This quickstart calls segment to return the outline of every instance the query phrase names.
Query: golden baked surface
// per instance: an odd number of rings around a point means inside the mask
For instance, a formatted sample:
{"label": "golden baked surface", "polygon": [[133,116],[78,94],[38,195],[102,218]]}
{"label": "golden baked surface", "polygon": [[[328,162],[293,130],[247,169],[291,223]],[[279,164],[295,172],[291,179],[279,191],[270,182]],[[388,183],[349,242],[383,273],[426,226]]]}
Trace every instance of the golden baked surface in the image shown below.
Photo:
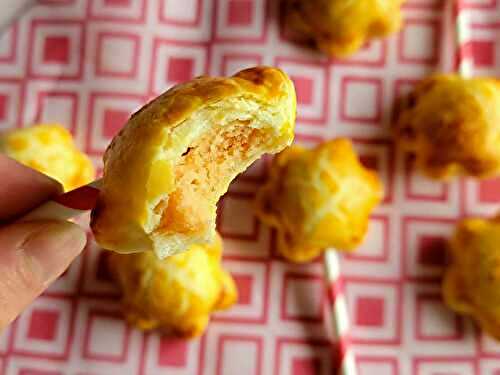
{"label": "golden baked surface", "polygon": [[258,67],[242,71],[230,78],[201,77],[174,87],[151,102],[134,114],[106,151],[104,158],[104,177],[100,197],[92,216],[92,229],[98,242],[102,247],[124,253],[153,250],[160,258],[185,250],[190,244],[211,242],[215,231],[216,203],[234,178],[264,153],[276,153],[292,142],[296,107],[295,90],[290,80],[281,70],[267,67]]}
{"label": "golden baked surface", "polygon": [[455,75],[435,75],[421,81],[409,95],[401,100],[395,120],[394,130],[397,141],[407,150],[415,154],[417,167],[427,176],[437,179],[444,179],[459,175],[465,175],[482,178],[500,174],[500,85],[496,79],[481,78],[465,79]]}
{"label": "golden baked surface", "polygon": [[445,301],[456,312],[472,316],[485,331],[500,341],[500,216],[489,220],[479,219],[467,219],[459,223],[449,245],[450,263],[447,267],[443,284],[443,293]]}
{"label": "golden baked surface", "polygon": [[75,146],[71,135],[63,126],[56,124],[42,124],[36,126],[0,133],[0,152],[4,153],[21,163],[51,177],[60,182],[63,186],[65,191],[71,190],[91,182],[95,176],[95,170],[92,163],[88,157]]}
{"label": "golden baked surface", "polygon": [[221,264],[222,241],[217,234],[215,243],[208,245],[193,245],[185,252],[160,260],[151,252],[145,252],[133,254],[121,254],[110,252],[109,265],[110,270],[123,293],[122,306],[127,320],[136,327],[145,330],[159,329],[167,333],[184,337],[191,337],[201,335],[204,331],[210,319],[210,314],[214,311],[228,308],[237,301],[237,292],[234,282],[229,273],[222,269]]}
{"label": "golden baked surface", "polygon": [[383,194],[382,185],[376,173],[367,169],[361,165],[350,141],[346,139],[336,139],[324,143],[311,150],[307,150],[299,146],[293,146],[280,153],[273,161],[268,182],[258,191],[256,200],[257,214],[262,221],[277,229],[278,237],[278,249],[285,258],[297,262],[306,262],[320,255],[325,248],[330,247],[346,251],[352,250],[362,242],[367,231],[369,216],[374,207],[380,202]]}
{"label": "golden baked surface", "polygon": [[283,0],[283,6],[285,27],[293,32],[295,37],[304,41],[311,41],[315,43],[318,49],[331,56],[344,57],[352,54],[361,48],[365,43],[374,38],[379,38],[398,31],[401,24],[401,16],[400,7],[404,0],[358,0],[354,1],[338,0]]}

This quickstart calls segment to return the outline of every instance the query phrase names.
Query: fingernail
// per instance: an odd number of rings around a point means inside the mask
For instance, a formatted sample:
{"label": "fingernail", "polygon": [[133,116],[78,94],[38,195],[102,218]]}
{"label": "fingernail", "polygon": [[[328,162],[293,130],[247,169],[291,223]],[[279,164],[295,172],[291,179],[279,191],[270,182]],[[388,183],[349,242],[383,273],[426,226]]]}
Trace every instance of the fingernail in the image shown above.
{"label": "fingernail", "polygon": [[86,243],[86,236],[84,231],[78,226],[69,222],[53,222],[43,225],[31,234],[22,245],[22,249],[26,255],[30,262],[34,263],[33,267],[39,270],[42,279],[45,285],[50,283],[63,273],[70,263],[83,249]]}

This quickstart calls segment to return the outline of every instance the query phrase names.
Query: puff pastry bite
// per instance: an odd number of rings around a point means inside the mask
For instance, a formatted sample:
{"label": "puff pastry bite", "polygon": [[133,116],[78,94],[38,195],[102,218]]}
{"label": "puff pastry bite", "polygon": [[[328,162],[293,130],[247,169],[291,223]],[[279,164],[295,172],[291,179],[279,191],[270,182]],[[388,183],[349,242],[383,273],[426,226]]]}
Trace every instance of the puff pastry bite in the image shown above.
{"label": "puff pastry bite", "polygon": [[104,158],[104,176],[100,197],[93,213],[91,226],[98,242],[102,247],[124,253],[153,250],[160,258],[185,250],[192,243],[205,243],[211,241],[215,232],[216,203],[233,179],[264,153],[276,153],[293,141],[296,102],[294,88],[289,78],[280,70],[267,67],[258,67],[242,71],[230,78],[201,77],[174,87],[145,106],[134,114],[106,151]]}
{"label": "puff pastry bite", "polygon": [[317,48],[329,55],[339,57],[344,57],[352,54],[361,48],[365,43],[374,38],[379,38],[398,31],[401,24],[401,15],[400,8],[404,0],[387,0],[383,1],[373,0],[356,0],[352,1],[338,0],[283,0],[283,6],[285,27],[293,33],[294,40],[311,41],[316,44]]}
{"label": "puff pastry bite", "polygon": [[209,245],[193,245],[185,252],[161,260],[151,252],[145,252],[133,254],[120,254],[112,252],[109,256],[109,268],[123,293],[122,306],[127,320],[136,327],[144,330],[159,329],[167,333],[183,337],[191,337],[201,335],[204,331],[210,319],[210,314],[214,311],[228,308],[237,301],[237,293],[233,278],[221,267],[222,240],[216,235],[215,242]]}
{"label": "puff pastry bite", "polygon": [[496,79],[482,78],[465,79],[451,74],[449,75],[435,75],[422,80],[408,96],[402,99],[395,117],[394,131],[397,140],[404,148],[415,155],[417,168],[430,178],[445,179],[458,175],[464,175],[482,178],[500,174],[500,85]]}
{"label": "puff pastry bite", "polygon": [[450,260],[446,270],[443,285],[443,293],[446,304],[458,313],[472,316],[484,330],[500,341],[500,216],[488,220],[476,218],[464,220],[458,224],[456,231],[450,242],[449,251]]}
{"label": "puff pastry bite", "polygon": [[277,229],[278,243],[278,251],[287,259],[296,262],[307,262],[320,255],[325,248],[330,247],[345,251],[351,251],[362,242],[366,234],[371,211],[381,200],[383,194],[382,185],[376,173],[365,168],[360,162],[350,141],[346,139],[337,139],[324,143],[311,150],[307,150],[299,146],[292,146],[278,155],[271,166],[269,180],[257,193],[256,201],[257,215],[265,223]]}
{"label": "puff pastry bite", "polygon": [[62,126],[57,124],[41,124],[32,127],[8,131],[4,133],[0,133],[0,152],[4,153],[21,163],[51,177],[60,182],[63,186],[65,191],[71,190],[91,182],[95,176],[95,170],[92,163],[88,157],[75,146],[71,133]]}

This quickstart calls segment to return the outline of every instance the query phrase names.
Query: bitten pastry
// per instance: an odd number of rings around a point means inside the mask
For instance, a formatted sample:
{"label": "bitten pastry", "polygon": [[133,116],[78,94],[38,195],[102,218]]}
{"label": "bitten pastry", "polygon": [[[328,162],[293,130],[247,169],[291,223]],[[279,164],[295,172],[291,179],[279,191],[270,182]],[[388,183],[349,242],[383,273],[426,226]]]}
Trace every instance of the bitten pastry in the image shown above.
{"label": "bitten pastry", "polygon": [[382,185],[376,173],[363,167],[356,154],[350,141],[346,139],[337,139],[319,145],[310,151],[298,146],[292,146],[278,155],[271,166],[269,180],[258,192],[256,200],[257,215],[265,223],[277,229],[278,243],[278,251],[287,259],[296,262],[304,262],[309,261],[320,255],[325,248],[333,247],[339,250],[348,251],[352,250],[362,242],[367,231],[370,213],[383,196]]}
{"label": "bitten pastry", "polygon": [[95,176],[95,170],[89,158],[77,148],[73,141],[71,134],[62,126],[57,124],[42,124],[32,127],[13,130],[0,134],[0,152],[7,154],[10,157],[25,165],[45,174],[60,182],[63,186],[65,191],[71,190],[91,182]]}
{"label": "bitten pastry", "polygon": [[215,231],[216,203],[233,179],[264,153],[276,153],[293,141],[296,102],[294,88],[289,78],[280,70],[267,67],[258,67],[242,71],[230,78],[201,77],[170,89],[134,114],[106,151],[104,158],[104,176],[97,206],[93,212],[91,226],[97,240],[102,247],[124,253],[152,250],[161,258],[183,251],[191,244],[211,242]]}
{"label": "bitten pastry", "polygon": [[450,260],[446,270],[443,285],[443,293],[446,304],[458,313],[472,316],[485,331],[500,341],[500,216],[488,220],[476,218],[464,220],[458,224],[456,231],[450,242],[449,250]]}
{"label": "bitten pastry", "polygon": [[395,118],[394,130],[396,139],[404,148],[415,155],[417,168],[430,178],[445,179],[459,175],[464,175],[482,178],[500,175],[500,84],[496,79],[480,78],[465,79],[455,75],[435,75],[421,81],[409,95],[401,100]]}
{"label": "bitten pastry", "polygon": [[315,43],[318,49],[329,55],[337,57],[346,57],[360,49],[364,44],[372,39],[386,36],[399,30],[401,23],[401,15],[400,8],[404,0],[387,0],[383,1],[373,0],[356,0],[352,1],[338,0],[282,0],[283,4],[285,28],[293,33],[294,39]]}
{"label": "bitten pastry", "polygon": [[109,268],[123,293],[122,305],[127,320],[136,327],[145,330],[159,329],[167,333],[183,337],[191,337],[201,335],[204,331],[210,319],[210,314],[214,311],[228,308],[236,302],[237,292],[233,279],[221,266],[222,241],[216,234],[216,241],[210,245],[193,245],[185,252],[160,260],[151,252],[145,252],[134,254],[127,254],[109,253]]}

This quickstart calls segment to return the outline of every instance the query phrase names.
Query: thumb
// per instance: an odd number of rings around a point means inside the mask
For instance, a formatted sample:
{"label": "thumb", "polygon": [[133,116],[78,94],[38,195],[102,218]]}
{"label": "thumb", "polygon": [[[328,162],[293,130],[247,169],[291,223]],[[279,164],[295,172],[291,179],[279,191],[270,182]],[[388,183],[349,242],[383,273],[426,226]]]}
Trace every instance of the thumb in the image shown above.
{"label": "thumb", "polygon": [[83,250],[86,242],[86,236],[83,230],[73,223],[61,221],[39,221],[13,224],[0,229],[0,330],[16,318],[18,314],[67,268],[72,260]]}

